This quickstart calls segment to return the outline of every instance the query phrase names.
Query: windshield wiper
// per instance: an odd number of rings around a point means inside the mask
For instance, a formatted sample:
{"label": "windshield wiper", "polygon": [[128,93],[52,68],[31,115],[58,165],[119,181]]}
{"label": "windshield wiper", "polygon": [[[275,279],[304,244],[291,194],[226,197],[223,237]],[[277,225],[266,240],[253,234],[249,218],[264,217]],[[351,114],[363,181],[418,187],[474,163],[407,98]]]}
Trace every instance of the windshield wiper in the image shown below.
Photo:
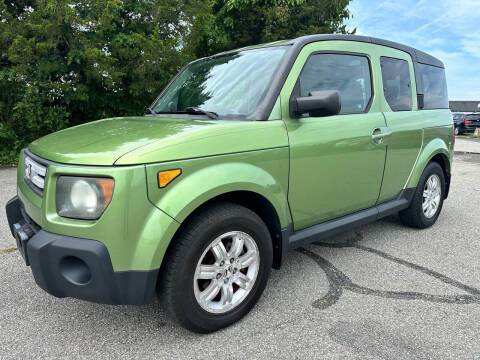
{"label": "windshield wiper", "polygon": [[216,119],[218,118],[218,114],[216,112],[208,111],[202,109],[197,107],[188,107],[181,111],[160,111],[158,112],[149,107],[149,108],[146,109],[146,112],[154,115],[165,114],[179,114],[183,113],[190,114],[200,114],[205,115],[211,119]]}
{"label": "windshield wiper", "polygon": [[188,107],[184,109],[185,112],[193,114],[201,114],[205,115],[211,119],[216,119],[218,118],[218,114],[215,112],[204,110],[200,108],[196,107]]}

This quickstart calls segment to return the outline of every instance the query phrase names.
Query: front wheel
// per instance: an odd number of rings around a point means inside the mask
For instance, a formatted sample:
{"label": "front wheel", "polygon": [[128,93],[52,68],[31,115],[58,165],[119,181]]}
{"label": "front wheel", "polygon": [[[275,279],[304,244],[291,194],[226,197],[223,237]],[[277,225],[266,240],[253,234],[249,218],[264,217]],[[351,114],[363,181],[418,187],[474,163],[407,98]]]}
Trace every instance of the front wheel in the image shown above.
{"label": "front wheel", "polygon": [[399,213],[402,223],[407,226],[422,229],[432,226],[436,221],[441,211],[443,205],[445,190],[445,178],[443,170],[439,164],[435,162],[431,162],[426,167],[420,178],[411,203],[409,207]]}
{"label": "front wheel", "polygon": [[159,284],[159,297],[172,316],[184,326],[192,331],[205,333],[217,330],[233,323],[245,315],[255,304],[265,288],[272,265],[273,252],[271,238],[267,227],[258,215],[246,208],[232,203],[223,202],[211,205],[202,210],[189,221],[176,239],[167,253]]}

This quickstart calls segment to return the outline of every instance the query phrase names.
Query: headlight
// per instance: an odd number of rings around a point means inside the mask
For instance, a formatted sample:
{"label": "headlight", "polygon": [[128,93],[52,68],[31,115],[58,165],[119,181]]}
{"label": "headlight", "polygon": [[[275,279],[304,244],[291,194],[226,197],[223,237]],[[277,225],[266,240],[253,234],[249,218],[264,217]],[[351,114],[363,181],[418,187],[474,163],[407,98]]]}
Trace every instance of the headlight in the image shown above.
{"label": "headlight", "polygon": [[110,203],[113,194],[114,184],[114,180],[107,178],[96,178],[80,177],[60,176],[57,181],[56,190],[56,203],[57,213],[63,217],[90,220],[99,218]]}

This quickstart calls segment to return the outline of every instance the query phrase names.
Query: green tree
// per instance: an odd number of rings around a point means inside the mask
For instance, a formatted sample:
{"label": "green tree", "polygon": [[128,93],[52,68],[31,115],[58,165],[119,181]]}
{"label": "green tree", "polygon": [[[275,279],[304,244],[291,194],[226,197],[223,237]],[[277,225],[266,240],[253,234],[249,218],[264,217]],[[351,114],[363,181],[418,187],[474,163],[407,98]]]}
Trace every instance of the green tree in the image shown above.
{"label": "green tree", "polygon": [[313,33],[346,32],[342,21],[349,16],[346,7],[350,0],[14,0],[0,0],[0,164],[15,162],[20,149],[38,137],[66,127],[105,117],[139,115],[183,65],[194,58],[229,49]]}
{"label": "green tree", "polygon": [[210,4],[202,0],[32,0],[0,1],[0,163],[13,162],[22,146],[40,136],[73,125],[100,118],[113,116],[141,114],[159,91],[180,68],[194,56],[188,52],[190,39],[201,30],[210,18]]}
{"label": "green tree", "polygon": [[234,48],[292,38],[304,35],[323,33],[347,33],[344,21],[350,16],[347,6],[351,0],[215,0],[212,8],[214,16],[208,25],[208,29],[200,40],[196,49],[197,56],[204,56]]}

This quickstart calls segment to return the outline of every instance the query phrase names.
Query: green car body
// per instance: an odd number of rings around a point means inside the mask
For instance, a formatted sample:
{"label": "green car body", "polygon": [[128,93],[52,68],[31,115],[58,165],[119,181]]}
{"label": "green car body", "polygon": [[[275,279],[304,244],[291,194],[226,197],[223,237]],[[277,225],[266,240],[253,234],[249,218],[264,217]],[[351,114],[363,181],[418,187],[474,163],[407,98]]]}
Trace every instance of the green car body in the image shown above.
{"label": "green car body", "polygon": [[[204,205],[220,199],[238,203],[255,211],[266,223],[272,236],[274,266],[279,267],[288,250],[311,241],[407,208],[425,167],[434,159],[443,167],[448,192],[454,140],[451,114],[449,108],[421,109],[423,100],[417,81],[414,56],[421,56],[389,42],[384,43],[363,37],[333,35],[302,38],[263,46],[279,46],[292,47],[280,64],[274,77],[260,105],[262,114],[250,119],[209,119],[202,115],[179,116],[155,115],[100,120],[53,133],[35,141],[21,154],[18,170],[18,200],[27,216],[45,233],[58,238],[57,243],[64,237],[80,251],[84,239],[93,240],[106,248],[106,267],[112,267],[115,286],[104,296],[97,296],[99,290],[75,290],[75,283],[60,288],[61,275],[46,274],[52,270],[43,267],[41,256],[57,257],[51,248],[42,255],[42,244],[38,245],[34,255],[28,254],[37,284],[56,296],[71,296],[108,303],[145,303],[153,300],[156,281],[167,250],[184,224]],[[371,73],[372,94],[366,112],[323,116],[292,116],[291,106],[297,80],[310,56],[316,53],[361,55],[367,58]],[[114,180],[114,190],[110,203],[98,220],[81,220],[59,216],[56,204],[56,184],[60,176],[108,177]],[[380,57],[406,60],[409,69],[412,107],[410,111],[392,111],[384,95]],[[39,194],[24,179],[24,159],[25,154],[48,165],[43,193]],[[165,187],[159,188],[158,172],[181,168],[181,174]],[[381,135],[376,140],[371,138],[375,128]],[[51,286],[48,275],[58,280]],[[75,267],[75,263],[66,263],[65,267]]]}

